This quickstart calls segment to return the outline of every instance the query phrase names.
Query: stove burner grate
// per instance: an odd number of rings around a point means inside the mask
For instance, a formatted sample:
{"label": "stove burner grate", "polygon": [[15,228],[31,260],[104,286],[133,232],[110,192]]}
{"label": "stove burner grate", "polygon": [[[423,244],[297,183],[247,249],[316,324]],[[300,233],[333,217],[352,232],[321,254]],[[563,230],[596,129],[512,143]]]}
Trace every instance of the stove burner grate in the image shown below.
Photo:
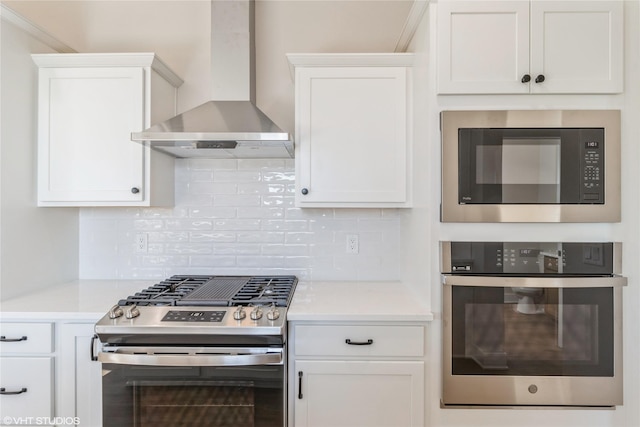
{"label": "stove burner grate", "polygon": [[280,307],[288,306],[293,294],[298,279],[294,276],[182,276],[178,275],[172,277],[124,299],[119,301],[120,306],[136,304],[142,306],[152,306],[156,305],[169,306],[226,306],[249,305],[269,305],[273,304]]}

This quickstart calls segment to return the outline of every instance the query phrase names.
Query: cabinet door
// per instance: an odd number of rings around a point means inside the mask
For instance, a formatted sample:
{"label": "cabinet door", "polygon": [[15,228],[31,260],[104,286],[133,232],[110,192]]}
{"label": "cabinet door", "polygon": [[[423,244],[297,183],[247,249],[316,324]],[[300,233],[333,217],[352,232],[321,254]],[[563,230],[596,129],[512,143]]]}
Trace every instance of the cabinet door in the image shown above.
{"label": "cabinet door", "polygon": [[540,84],[532,84],[531,91],[535,93],[611,93],[622,92],[623,82],[623,1],[532,1],[531,6],[531,74],[534,79],[538,75],[545,75],[545,81]]}
{"label": "cabinet door", "polygon": [[101,363],[91,359],[92,338],[94,334],[94,322],[90,323],[62,324],[60,331],[60,340],[59,375],[61,379],[58,388],[58,413],[68,417],[77,417],[80,426],[93,427],[102,426],[102,396]]}
{"label": "cabinet door", "polygon": [[144,123],[144,71],[142,67],[106,68],[41,68],[39,76],[39,102],[38,193],[39,201],[50,202],[135,201],[143,201],[144,181],[144,147],[131,141],[130,132],[142,130]]}
{"label": "cabinet door", "polygon": [[296,201],[299,206],[384,206],[389,203],[401,204],[407,201],[407,69],[402,67],[316,67],[296,69],[297,95],[297,123],[296,182],[297,190]]}
{"label": "cabinet door", "polygon": [[438,92],[444,94],[467,93],[529,93],[529,83],[522,81],[524,76],[529,74],[529,1],[439,1],[437,27],[438,35],[438,65]]}
{"label": "cabinet door", "polygon": [[390,426],[399,427],[422,426],[424,418],[424,362],[396,361],[295,361],[295,394],[294,415],[296,427],[386,427]]}

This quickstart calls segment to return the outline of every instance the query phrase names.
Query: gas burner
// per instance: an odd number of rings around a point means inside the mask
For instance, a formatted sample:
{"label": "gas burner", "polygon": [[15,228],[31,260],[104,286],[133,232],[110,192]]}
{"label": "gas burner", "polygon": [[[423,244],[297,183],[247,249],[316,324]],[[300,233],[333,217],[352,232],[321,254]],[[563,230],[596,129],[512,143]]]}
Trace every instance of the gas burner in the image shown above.
{"label": "gas burner", "polygon": [[294,276],[210,276],[176,275],[118,302],[119,306],[133,305],[144,306],[235,306],[244,305],[261,306],[274,305],[280,307],[287,307],[293,294],[298,279]]}

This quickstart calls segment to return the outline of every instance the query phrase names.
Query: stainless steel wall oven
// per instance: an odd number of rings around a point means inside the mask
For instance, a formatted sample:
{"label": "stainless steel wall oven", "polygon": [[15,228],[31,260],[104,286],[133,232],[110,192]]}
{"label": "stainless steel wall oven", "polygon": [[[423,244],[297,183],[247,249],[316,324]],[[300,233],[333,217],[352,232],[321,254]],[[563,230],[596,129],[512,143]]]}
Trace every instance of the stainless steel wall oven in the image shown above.
{"label": "stainless steel wall oven", "polygon": [[628,281],[619,275],[621,245],[612,243],[498,242],[442,242],[443,304],[443,387],[442,403],[446,407],[473,406],[613,406],[622,404],[622,288]]}
{"label": "stainless steel wall oven", "polygon": [[281,427],[286,426],[287,367],[286,352],[286,312],[297,282],[295,276],[252,277],[230,276],[174,276],[118,302],[95,326],[101,345],[96,358],[102,362],[103,422],[105,426],[132,427],[159,426],[188,427]]}
{"label": "stainless steel wall oven", "polygon": [[442,222],[620,222],[620,112],[615,110],[536,110],[532,111],[444,111],[441,115],[442,145]]}

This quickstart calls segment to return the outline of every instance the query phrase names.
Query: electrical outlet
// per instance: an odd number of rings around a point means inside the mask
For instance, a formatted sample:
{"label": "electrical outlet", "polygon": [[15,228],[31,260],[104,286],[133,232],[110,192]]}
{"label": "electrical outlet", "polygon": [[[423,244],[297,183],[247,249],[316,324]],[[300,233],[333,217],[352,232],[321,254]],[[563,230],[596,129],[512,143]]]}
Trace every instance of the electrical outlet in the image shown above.
{"label": "electrical outlet", "polygon": [[346,252],[348,253],[355,254],[359,253],[359,236],[356,234],[351,234],[346,236]]}
{"label": "electrical outlet", "polygon": [[135,252],[140,253],[146,253],[148,250],[148,240],[147,233],[138,233],[135,237]]}

